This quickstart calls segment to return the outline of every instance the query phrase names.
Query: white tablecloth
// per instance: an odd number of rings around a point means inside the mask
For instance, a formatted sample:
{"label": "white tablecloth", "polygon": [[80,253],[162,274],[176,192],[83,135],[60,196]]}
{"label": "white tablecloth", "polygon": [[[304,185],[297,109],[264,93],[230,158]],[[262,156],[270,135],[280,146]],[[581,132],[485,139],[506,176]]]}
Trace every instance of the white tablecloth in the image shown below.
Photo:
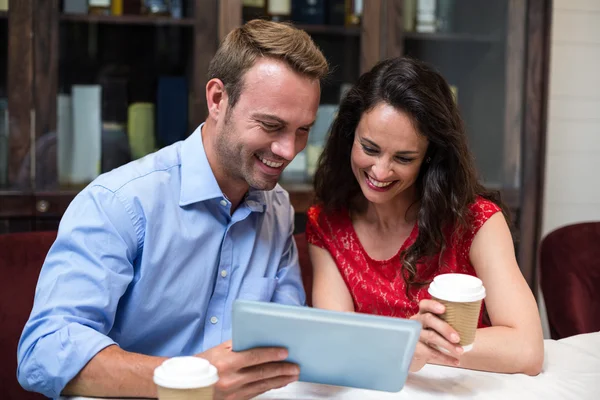
{"label": "white tablecloth", "polygon": [[[376,400],[429,399],[501,399],[505,400],[524,399],[553,399],[596,400],[600,399],[600,332],[566,338],[559,341],[545,340],[545,360],[542,374],[535,377],[518,374],[501,374],[430,365],[425,366],[419,373],[410,374],[403,390],[398,393],[389,393],[304,383],[298,382],[281,389],[269,391],[256,399],[276,399],[280,400],[297,399],[307,400],[320,399]],[[83,397],[76,397],[69,400],[83,400]]]}

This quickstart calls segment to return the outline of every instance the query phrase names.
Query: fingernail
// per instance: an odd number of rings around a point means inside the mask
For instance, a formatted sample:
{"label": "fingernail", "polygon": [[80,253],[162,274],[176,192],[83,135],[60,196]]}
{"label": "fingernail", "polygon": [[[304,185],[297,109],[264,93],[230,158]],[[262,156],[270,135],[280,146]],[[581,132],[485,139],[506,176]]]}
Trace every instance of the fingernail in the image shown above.
{"label": "fingernail", "polygon": [[300,373],[300,368],[298,367],[294,367],[292,371],[293,373],[293,375],[299,375]]}
{"label": "fingernail", "polygon": [[464,350],[461,346],[457,346],[456,348],[455,346],[455,349],[458,354],[462,354],[464,351]]}
{"label": "fingernail", "polygon": [[280,359],[284,359],[287,358],[287,350],[280,350],[278,354],[278,355]]}
{"label": "fingernail", "polygon": [[457,359],[454,363],[455,366],[460,366],[460,361],[458,360]]}
{"label": "fingernail", "polygon": [[440,304],[437,304],[435,308],[437,312],[442,313],[444,312],[444,306]]}
{"label": "fingernail", "polygon": [[451,333],[451,339],[454,343],[458,343],[460,340],[459,336],[457,334],[453,333],[452,335]]}

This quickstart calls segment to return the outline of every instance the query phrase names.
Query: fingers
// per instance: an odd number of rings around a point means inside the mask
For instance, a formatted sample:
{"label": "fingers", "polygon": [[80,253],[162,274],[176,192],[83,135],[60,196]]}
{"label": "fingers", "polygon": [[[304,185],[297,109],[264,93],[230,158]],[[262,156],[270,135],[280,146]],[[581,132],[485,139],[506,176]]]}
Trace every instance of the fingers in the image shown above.
{"label": "fingers", "polygon": [[463,355],[464,351],[462,347],[453,345],[444,340],[443,338],[432,331],[426,330],[425,337],[421,342],[427,349],[428,362],[434,361],[438,363],[443,363],[449,365],[453,365],[458,366],[460,357]]}
{"label": "fingers", "polygon": [[244,400],[251,399],[269,390],[280,388],[298,380],[298,375],[293,375],[291,376],[280,376],[264,380],[251,383],[243,387],[232,396],[231,399],[240,400]]}
{"label": "fingers", "polygon": [[240,352],[232,352],[231,359],[235,369],[241,369],[263,364],[286,360],[288,353],[286,349],[269,347],[270,348],[255,348]]}
{"label": "fingers", "polygon": [[298,366],[291,363],[278,362],[274,363],[270,363],[262,364],[246,368],[241,370],[237,373],[225,375],[219,380],[218,386],[225,390],[232,388],[238,388],[256,382],[263,381],[282,376],[293,376],[298,377],[300,370]]}
{"label": "fingers", "polygon": [[445,311],[445,306],[441,303],[437,301],[429,299],[424,299],[419,302],[419,314],[429,313],[438,314],[443,314]]}
{"label": "fingers", "polygon": [[[439,314],[443,314],[445,310],[444,305],[434,300],[425,299],[420,301],[419,306],[419,313],[414,317],[421,322],[424,328],[435,330],[440,335],[450,344],[456,344],[460,342],[460,338],[456,330],[438,316]],[[450,351],[452,349],[446,348]]]}
{"label": "fingers", "polygon": [[430,363],[446,365],[453,366],[459,366],[459,360],[455,358],[445,354],[421,342],[418,342],[409,370],[412,372],[416,372],[423,368],[424,364]]}
{"label": "fingers", "polygon": [[420,341],[431,347],[435,348],[439,351],[445,352],[455,358],[459,358],[464,352],[463,348],[459,345],[455,343],[450,342],[445,338],[438,333],[435,329],[422,329],[420,337]]}
{"label": "fingers", "polygon": [[283,386],[298,379],[299,373],[299,367],[294,364],[281,361],[287,358],[288,354],[287,350],[280,348],[257,348],[239,352],[233,352],[231,348],[231,342],[226,342],[199,355],[206,358],[217,368],[219,375],[219,380],[215,386],[215,399],[247,399],[274,388]]}
{"label": "fingers", "polygon": [[443,339],[445,344],[452,346],[456,346],[460,342],[460,338],[457,332],[447,322],[440,318],[428,313],[429,314],[423,314],[419,319],[424,329],[421,330],[421,334],[424,331],[434,331],[435,334]]}

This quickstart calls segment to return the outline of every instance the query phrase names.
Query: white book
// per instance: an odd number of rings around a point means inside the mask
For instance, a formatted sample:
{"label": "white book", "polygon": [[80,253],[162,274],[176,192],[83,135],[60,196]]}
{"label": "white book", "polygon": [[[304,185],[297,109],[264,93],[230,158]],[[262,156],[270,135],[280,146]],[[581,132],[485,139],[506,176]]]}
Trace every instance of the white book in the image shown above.
{"label": "white book", "polygon": [[101,85],[73,85],[72,90],[73,139],[72,158],[72,172],[71,177],[74,184],[82,184],[89,183],[98,176],[100,170],[101,160]]}

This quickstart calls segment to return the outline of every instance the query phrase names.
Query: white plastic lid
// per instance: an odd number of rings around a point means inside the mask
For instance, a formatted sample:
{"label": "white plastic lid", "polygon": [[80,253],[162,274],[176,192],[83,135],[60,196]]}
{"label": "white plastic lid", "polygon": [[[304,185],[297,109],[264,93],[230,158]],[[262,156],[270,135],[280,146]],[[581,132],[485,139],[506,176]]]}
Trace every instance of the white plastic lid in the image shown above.
{"label": "white plastic lid", "polygon": [[486,295],[485,289],[481,280],[473,276],[464,274],[453,273],[437,275],[430,285],[428,290],[429,294],[439,299],[454,302],[471,302],[483,299]]}
{"label": "white plastic lid", "polygon": [[176,389],[191,389],[205,387],[215,384],[219,380],[217,369],[205,359],[189,356],[171,358],[165,361],[158,367],[154,371],[154,383],[162,387]]}

